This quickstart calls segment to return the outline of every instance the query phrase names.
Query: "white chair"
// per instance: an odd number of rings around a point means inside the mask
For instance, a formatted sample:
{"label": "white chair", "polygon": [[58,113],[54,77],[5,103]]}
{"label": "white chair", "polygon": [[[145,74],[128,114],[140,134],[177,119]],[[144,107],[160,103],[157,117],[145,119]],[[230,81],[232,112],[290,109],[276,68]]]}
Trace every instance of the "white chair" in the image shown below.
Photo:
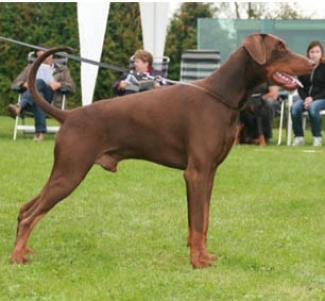
{"label": "white chair", "polygon": [[[297,96],[297,91],[293,91],[295,92],[290,92],[288,93],[287,106],[287,115],[288,113],[287,120],[287,129],[286,127],[287,135],[287,143],[285,143],[289,146],[292,145],[293,135],[292,123],[291,114],[291,109],[293,102],[293,98],[296,94]],[[278,145],[280,145],[282,141],[282,135],[283,121],[285,113],[285,104],[283,101],[281,105],[280,123],[279,128]],[[304,111],[302,115],[303,119],[303,128],[305,131],[306,127],[306,121],[308,116],[308,112]],[[325,116],[325,110],[320,111],[320,116]]]}
{"label": "white chair", "polygon": [[[24,133],[35,133],[35,126],[33,125],[27,125],[25,122],[26,113],[23,113],[15,118],[15,125],[13,135],[13,140],[16,140],[18,131],[22,131]],[[47,126],[47,133],[57,133],[59,129],[59,126]],[[66,107],[66,95],[64,94],[63,93],[62,98],[61,108],[63,111]],[[21,96],[21,92],[18,97],[18,105],[20,102]],[[32,117],[32,113],[28,113],[31,115]]]}
{"label": "white chair", "polygon": [[[303,116],[303,127],[304,131],[306,128],[307,118],[309,115],[308,116],[308,112],[305,111],[302,116]],[[321,116],[325,116],[325,110],[321,110],[320,113]]]}
{"label": "white chair", "polygon": [[[15,124],[13,134],[13,140],[17,140],[17,132],[20,131],[24,133],[35,133],[35,129],[34,125],[29,125],[25,123],[25,117],[32,116],[34,115],[30,112],[23,112],[23,113],[16,117],[15,120]],[[53,101],[51,105],[55,105],[59,107],[63,110],[66,109],[66,93],[68,92],[63,89],[62,88],[61,95],[62,93],[62,98],[61,103],[56,105]],[[54,58],[55,63],[57,64],[66,65],[69,58],[65,57],[56,57],[58,58]],[[55,133],[59,130],[59,126],[47,126],[47,133]],[[35,56],[33,51],[28,54],[28,63],[31,64],[35,60]],[[16,91],[19,93],[17,104],[19,104],[21,99],[21,96],[23,91],[19,90]]]}
{"label": "white chair", "polygon": [[290,110],[293,101],[293,97],[294,93],[290,92],[283,91],[281,97],[282,98],[280,110],[280,117],[278,135],[278,140],[277,145],[281,145],[282,141],[282,131],[284,124],[284,118],[286,109],[287,107],[287,115],[288,113],[287,120],[286,132],[287,138],[287,145],[291,145],[292,135],[292,124]]}

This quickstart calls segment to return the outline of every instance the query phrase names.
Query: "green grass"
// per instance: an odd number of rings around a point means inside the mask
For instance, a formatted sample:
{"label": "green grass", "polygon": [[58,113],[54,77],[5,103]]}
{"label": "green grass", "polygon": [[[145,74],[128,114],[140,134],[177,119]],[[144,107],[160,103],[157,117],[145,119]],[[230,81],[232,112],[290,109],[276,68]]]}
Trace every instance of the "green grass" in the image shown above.
{"label": "green grass", "polygon": [[296,148],[270,146],[266,147],[244,146],[234,147],[227,159],[218,171],[211,203],[209,235],[209,251],[218,253],[219,259],[212,267],[202,270],[193,270],[190,265],[186,245],[187,225],[185,189],[181,172],[141,161],[122,161],[117,174],[111,174],[95,166],[77,190],[48,214],[38,225],[32,235],[29,244],[38,254],[28,265],[10,265],[9,260],[15,236],[17,214],[20,206],[34,196],[41,188],[49,174],[53,158],[54,137],[49,137],[42,143],[35,143],[28,137],[20,137],[15,143],[11,139],[13,121],[1,116],[0,125],[0,300],[28,301],[49,300],[65,301],[84,300],[168,300],[172,301],[243,300],[325,300],[325,148],[314,149],[310,147]]}

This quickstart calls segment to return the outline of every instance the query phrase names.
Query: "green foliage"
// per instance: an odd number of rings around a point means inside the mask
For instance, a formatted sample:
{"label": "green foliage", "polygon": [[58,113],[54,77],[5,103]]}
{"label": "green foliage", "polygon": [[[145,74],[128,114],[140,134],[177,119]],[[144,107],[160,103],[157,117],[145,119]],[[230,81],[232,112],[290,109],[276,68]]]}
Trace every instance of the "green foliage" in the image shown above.
{"label": "green foliage", "polygon": [[[60,45],[69,46],[75,49],[77,55],[79,52],[79,42],[76,9],[75,3],[46,3],[0,3],[0,35],[33,44],[49,47],[60,46]],[[1,59],[0,66],[0,114],[4,113],[6,106],[10,103],[17,101],[17,94],[9,89],[13,80],[27,64],[27,54],[31,49],[1,41],[0,44],[0,55]],[[79,87],[79,64],[70,63],[69,66],[72,76]],[[69,98],[70,106],[80,105],[80,90],[74,96]]]}
{"label": "green foliage", "polygon": [[[124,3],[111,3],[104,44],[102,56],[102,61],[125,67],[127,68],[129,64],[129,60],[137,48],[138,49],[143,48],[142,39],[140,12],[138,3],[128,3],[127,5]],[[112,90],[112,84],[118,79],[120,75],[119,73],[110,71],[106,69],[100,69],[99,71],[95,95],[95,99],[99,99],[106,98],[113,95]]]}
{"label": "green foliage", "polygon": [[228,3],[222,4],[224,10],[230,13],[234,10],[233,15],[230,15],[230,17],[234,17],[238,19],[285,19],[285,20],[296,19],[310,18],[310,16],[306,16],[305,12],[302,12],[297,2],[286,2],[280,3],[280,2],[275,5],[271,2],[243,2],[241,3],[237,2],[232,3]]}
{"label": "green foliage", "polygon": [[295,3],[285,2],[283,3],[279,3],[278,7],[275,11],[273,16],[269,16],[270,19],[281,19],[288,20],[305,19],[309,19],[313,16],[310,16],[306,15],[306,12],[301,12],[296,8],[299,7],[299,3]]}
{"label": "green foliage", "polygon": [[[64,45],[76,49],[74,54],[79,55],[79,41],[76,3],[10,3],[0,2],[0,35],[12,38],[33,44],[37,44],[48,47]],[[102,61],[127,67],[129,58],[136,49],[143,47],[142,42],[141,23],[138,3],[111,2],[110,10],[102,57]],[[178,80],[181,55],[185,49],[195,49],[197,37],[197,18],[209,18],[228,11],[236,7],[230,3],[220,3],[216,5],[209,3],[183,3],[174,15],[168,29],[165,54],[170,57],[169,77]],[[10,91],[10,84],[26,64],[27,54],[31,49],[0,41],[0,114],[6,114],[6,106],[17,101],[17,93]],[[99,69],[98,79],[94,99],[108,98],[112,96],[112,84],[119,78],[120,74],[106,69]],[[75,95],[69,97],[68,107],[80,106],[81,102],[80,81],[80,66],[78,62],[70,61],[69,66],[73,78],[76,83],[77,91]],[[288,4],[282,4],[276,13],[280,17],[294,18],[300,15],[295,13],[294,7]],[[261,4],[250,3],[249,8],[252,16],[264,16],[265,10]],[[237,12],[248,11],[247,4],[239,4]]]}
{"label": "green foliage", "polygon": [[[63,45],[71,47],[75,50],[74,54],[79,55],[79,40],[76,3],[43,3],[0,3],[0,35],[23,41],[29,43],[46,47],[50,47]],[[139,7],[138,3],[111,3],[109,16],[102,57],[102,61],[128,67],[128,60],[135,50],[142,47],[141,25]],[[9,43],[0,42],[0,114],[6,114],[6,106],[17,101],[17,94],[9,89],[12,81],[21,71],[27,63],[27,54],[31,49]],[[115,80],[119,79],[120,73],[108,71],[107,69],[100,69],[98,77],[98,82],[95,93],[95,99],[106,98],[112,96],[112,91],[111,87]],[[70,60],[69,65],[70,70],[77,87],[77,93],[69,97],[68,105],[71,107],[80,106],[81,102],[80,81],[80,63]]]}
{"label": "green foliage", "polygon": [[168,31],[168,35],[166,41],[166,55],[170,57],[169,77],[172,79],[179,79],[180,69],[180,65],[181,55],[184,50],[189,49],[195,49],[197,45],[197,18],[210,18],[214,15],[216,8],[210,3],[183,3],[179,9],[174,15],[169,26]]}

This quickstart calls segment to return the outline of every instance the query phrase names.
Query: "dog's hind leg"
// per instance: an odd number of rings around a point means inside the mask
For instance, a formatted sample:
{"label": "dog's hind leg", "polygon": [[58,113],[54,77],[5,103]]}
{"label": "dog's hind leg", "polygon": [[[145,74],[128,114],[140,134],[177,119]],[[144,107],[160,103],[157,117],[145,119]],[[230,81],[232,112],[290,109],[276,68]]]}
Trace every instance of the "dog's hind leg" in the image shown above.
{"label": "dog's hind leg", "polygon": [[[93,164],[93,160],[88,157],[88,160],[80,160],[79,155],[71,156],[67,156],[61,153],[61,156],[55,161],[51,175],[47,183],[38,197],[34,199],[22,207],[23,211],[18,220],[16,242],[11,259],[13,263],[23,263],[27,262],[26,254],[30,251],[26,246],[28,239],[34,227],[41,218],[60,201],[69,195],[79,184],[83,179]],[[81,154],[83,152],[79,150]]]}
{"label": "dog's hind leg", "polygon": [[[21,206],[18,217],[18,225],[20,222],[24,217],[27,211],[28,212],[29,210],[33,210],[34,207],[33,207],[37,201],[40,195],[41,194],[39,194],[30,201],[25,204],[22,206]],[[31,249],[26,247],[25,249],[26,253],[34,253]],[[16,238],[18,235],[18,226],[17,229]]]}
{"label": "dog's hind leg", "polygon": [[35,204],[40,196],[40,194],[39,194],[30,201],[26,203],[22,206],[21,206],[18,217],[18,224],[21,221],[26,213],[27,212],[32,209]]}

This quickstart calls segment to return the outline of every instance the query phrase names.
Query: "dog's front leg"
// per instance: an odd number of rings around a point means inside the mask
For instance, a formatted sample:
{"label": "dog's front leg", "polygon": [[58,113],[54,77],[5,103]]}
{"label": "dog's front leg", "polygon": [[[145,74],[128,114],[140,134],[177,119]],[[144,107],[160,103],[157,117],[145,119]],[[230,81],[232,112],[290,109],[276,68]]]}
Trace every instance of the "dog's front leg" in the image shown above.
{"label": "dog's front leg", "polygon": [[188,203],[188,213],[189,231],[188,244],[190,248],[190,254],[192,266],[195,268],[203,268],[209,266],[216,257],[207,253],[207,236],[209,216],[209,208],[215,170],[214,168],[198,168],[188,167],[184,173],[184,177],[186,182]]}

